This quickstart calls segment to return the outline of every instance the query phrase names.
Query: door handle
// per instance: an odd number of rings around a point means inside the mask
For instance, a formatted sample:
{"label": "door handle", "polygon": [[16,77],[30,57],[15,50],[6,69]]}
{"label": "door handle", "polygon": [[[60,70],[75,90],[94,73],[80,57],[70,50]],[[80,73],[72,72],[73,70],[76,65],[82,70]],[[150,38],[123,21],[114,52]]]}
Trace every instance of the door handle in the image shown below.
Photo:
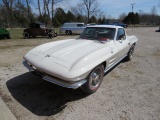
{"label": "door handle", "polygon": [[113,51],[110,52],[113,53]]}
{"label": "door handle", "polygon": [[131,42],[129,42],[128,45],[131,45]]}

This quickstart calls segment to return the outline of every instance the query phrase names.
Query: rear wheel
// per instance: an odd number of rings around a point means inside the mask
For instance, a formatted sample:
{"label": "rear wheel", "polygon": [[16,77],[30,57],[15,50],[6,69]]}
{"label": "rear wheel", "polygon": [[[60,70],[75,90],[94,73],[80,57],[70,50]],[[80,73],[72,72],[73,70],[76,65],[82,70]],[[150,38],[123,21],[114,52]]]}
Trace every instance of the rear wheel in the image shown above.
{"label": "rear wheel", "polygon": [[67,36],[69,33],[69,31],[67,30],[65,32]]}
{"label": "rear wheel", "polygon": [[47,34],[48,38],[53,38],[54,37],[54,33],[52,32],[51,32]]}
{"label": "rear wheel", "polygon": [[28,32],[24,32],[23,35],[25,39],[29,38],[30,36]]}
{"label": "rear wheel", "polygon": [[72,31],[70,29],[69,31],[69,35],[72,35]]}
{"label": "rear wheel", "polygon": [[95,67],[92,71],[88,76],[87,78],[87,82],[83,85],[82,84],[81,88],[85,93],[90,94],[91,94],[97,91],[97,90],[100,86],[103,79],[104,73],[104,66],[102,65],[98,65],[100,66]]}

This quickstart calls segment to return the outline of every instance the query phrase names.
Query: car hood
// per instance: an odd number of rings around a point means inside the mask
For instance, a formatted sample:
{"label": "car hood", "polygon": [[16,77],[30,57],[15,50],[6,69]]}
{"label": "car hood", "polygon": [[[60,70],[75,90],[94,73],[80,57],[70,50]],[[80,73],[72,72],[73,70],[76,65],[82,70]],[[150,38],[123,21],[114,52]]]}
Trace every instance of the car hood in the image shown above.
{"label": "car hood", "polygon": [[41,47],[38,47],[32,50],[27,54],[23,57],[32,63],[38,64],[38,62],[44,61],[46,58],[48,61],[48,58],[53,62],[66,67],[66,68],[70,68],[74,64],[84,58],[88,55],[98,50],[104,48],[102,47],[106,47],[106,44],[101,43],[97,41],[89,40],[82,40],[84,39],[75,40],[71,39],[73,40],[63,40],[63,42],[57,43],[60,41],[50,43],[50,46],[48,42],[48,45],[46,45],[44,44],[45,47],[44,48],[42,44]]}
{"label": "car hood", "polygon": [[[26,61],[37,69],[53,76],[54,76],[68,80],[68,79],[73,78],[80,75],[80,73],[84,73],[88,71],[87,69],[83,69],[83,67],[78,65],[81,65],[83,62],[84,68],[86,65],[87,61],[91,61],[92,59],[90,58],[93,58],[93,62],[94,61],[94,57],[93,56],[97,55],[96,52],[99,54],[100,52],[101,54],[100,50],[103,51],[102,49],[108,45],[107,43],[105,44],[101,43],[98,41],[87,40],[81,39],[76,40],[72,39],[73,40],[63,40],[55,42],[48,43],[37,47],[28,52],[24,57],[24,58]],[[77,67],[80,72],[78,72],[75,70]],[[86,64],[85,62],[86,60]]]}
{"label": "car hood", "polygon": [[70,40],[70,41],[63,43],[60,44],[52,47],[51,45],[51,47],[40,50],[39,53],[41,53],[63,61],[68,62],[72,62],[78,59],[82,59],[80,58],[84,57],[89,54],[97,50],[102,48],[105,45],[103,44],[95,41],[89,40]]}

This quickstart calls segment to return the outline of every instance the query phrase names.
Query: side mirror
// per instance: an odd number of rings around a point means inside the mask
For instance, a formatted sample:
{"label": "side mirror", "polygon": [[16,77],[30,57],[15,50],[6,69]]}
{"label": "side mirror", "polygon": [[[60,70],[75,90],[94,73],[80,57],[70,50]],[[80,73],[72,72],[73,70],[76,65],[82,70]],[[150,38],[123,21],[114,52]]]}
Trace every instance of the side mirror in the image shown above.
{"label": "side mirror", "polygon": [[119,36],[120,41],[121,40],[125,40],[126,38],[127,37],[123,34],[124,35]]}

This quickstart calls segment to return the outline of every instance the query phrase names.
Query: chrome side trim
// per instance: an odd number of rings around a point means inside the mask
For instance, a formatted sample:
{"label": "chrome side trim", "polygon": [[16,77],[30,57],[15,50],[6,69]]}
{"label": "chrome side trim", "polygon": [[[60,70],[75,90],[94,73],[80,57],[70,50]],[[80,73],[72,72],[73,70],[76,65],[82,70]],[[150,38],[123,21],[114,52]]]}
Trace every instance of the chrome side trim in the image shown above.
{"label": "chrome side trim", "polygon": [[86,79],[76,82],[66,82],[59,79],[50,77],[49,76],[45,76],[41,78],[47,81],[58,85],[63,87],[75,89],[81,86],[88,81]]}
{"label": "chrome side trim", "polygon": [[104,72],[105,73],[108,71],[117,64],[124,59],[127,55],[127,54],[118,61],[106,69]]}

